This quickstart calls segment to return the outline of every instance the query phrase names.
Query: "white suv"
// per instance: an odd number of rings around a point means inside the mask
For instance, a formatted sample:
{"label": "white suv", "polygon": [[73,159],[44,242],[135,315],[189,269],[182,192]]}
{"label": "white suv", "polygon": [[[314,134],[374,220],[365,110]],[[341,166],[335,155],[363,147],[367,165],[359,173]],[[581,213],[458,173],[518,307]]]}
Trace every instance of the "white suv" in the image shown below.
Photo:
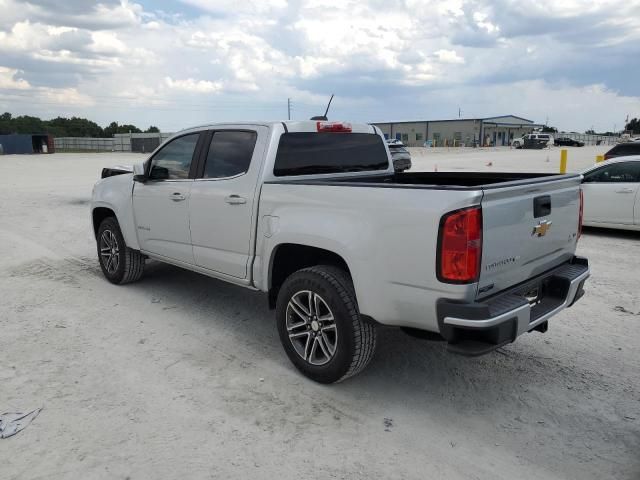
{"label": "white suv", "polygon": [[525,141],[525,139],[536,140],[542,140],[546,141],[547,146],[553,145],[554,141],[554,137],[547,133],[535,133],[533,134],[529,134],[522,136],[524,137],[517,138],[512,141],[512,147],[517,148],[523,148]]}

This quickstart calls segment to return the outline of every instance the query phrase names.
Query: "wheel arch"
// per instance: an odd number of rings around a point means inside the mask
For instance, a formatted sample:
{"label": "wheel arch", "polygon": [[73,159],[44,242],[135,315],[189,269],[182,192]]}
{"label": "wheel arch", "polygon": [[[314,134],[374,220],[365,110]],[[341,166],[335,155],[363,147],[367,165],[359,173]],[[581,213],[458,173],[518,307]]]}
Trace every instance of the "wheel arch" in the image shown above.
{"label": "wheel arch", "polygon": [[330,250],[311,245],[296,243],[281,243],[273,248],[268,265],[268,295],[270,308],[275,308],[277,296],[280,288],[288,276],[296,271],[301,269],[318,265],[330,265],[343,269],[351,278],[351,270],[347,262],[342,255]]}
{"label": "wheel arch", "polygon": [[109,217],[113,217],[117,219],[117,215],[112,209],[107,207],[99,206],[92,209],[92,223],[94,232],[94,236],[97,240],[98,232],[100,225],[105,219]]}

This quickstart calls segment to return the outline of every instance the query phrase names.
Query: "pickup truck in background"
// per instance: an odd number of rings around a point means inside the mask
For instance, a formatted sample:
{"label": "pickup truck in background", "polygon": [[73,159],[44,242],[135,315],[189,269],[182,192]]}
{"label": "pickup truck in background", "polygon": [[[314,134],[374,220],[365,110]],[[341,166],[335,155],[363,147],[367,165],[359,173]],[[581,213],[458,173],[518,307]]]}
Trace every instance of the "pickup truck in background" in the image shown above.
{"label": "pickup truck in background", "polygon": [[402,327],[406,332],[446,340],[449,351],[469,355],[484,354],[530,331],[546,331],[549,318],[579,300],[589,273],[588,261],[574,255],[581,228],[581,176],[520,173],[395,173],[389,150],[380,131],[372,125],[317,121],[209,125],[182,131],[159,147],[143,164],[128,168],[106,168],[92,191],[91,214],[100,265],[107,280],[119,285],[141,279],[147,258],[168,263],[267,294],[269,306],[274,308],[279,335],[286,354],[298,369],[313,380],[325,383],[340,381],[360,372],[374,356],[377,325]]}

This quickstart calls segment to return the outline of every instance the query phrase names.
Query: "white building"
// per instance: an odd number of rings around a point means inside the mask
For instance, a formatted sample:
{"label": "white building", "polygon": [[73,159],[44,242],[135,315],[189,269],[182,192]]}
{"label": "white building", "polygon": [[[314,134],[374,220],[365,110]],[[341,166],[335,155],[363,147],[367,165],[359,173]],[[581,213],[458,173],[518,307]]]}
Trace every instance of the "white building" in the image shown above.
{"label": "white building", "polygon": [[384,133],[385,138],[393,138],[401,140],[406,146],[422,146],[426,141],[435,146],[458,146],[462,145],[471,146],[476,142],[480,145],[492,145],[496,146],[509,145],[512,140],[543,126],[527,119],[513,115],[506,115],[494,117],[470,119],[434,120],[373,123]]}

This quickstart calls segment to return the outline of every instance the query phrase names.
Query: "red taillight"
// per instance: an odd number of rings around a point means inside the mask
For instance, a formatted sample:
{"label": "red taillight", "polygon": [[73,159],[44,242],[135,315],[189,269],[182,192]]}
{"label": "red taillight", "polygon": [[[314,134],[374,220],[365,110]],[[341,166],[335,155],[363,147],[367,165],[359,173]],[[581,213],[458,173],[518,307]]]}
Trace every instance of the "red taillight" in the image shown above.
{"label": "red taillight", "polygon": [[604,160],[607,160],[611,158],[611,157],[612,156],[607,153],[605,153],[604,156]]}
{"label": "red taillight", "polygon": [[352,128],[351,124],[342,122],[329,122],[317,121],[317,132],[344,133],[348,133],[352,132]]}
{"label": "red taillight", "polygon": [[440,225],[439,237],[438,278],[442,281],[452,283],[471,283],[477,281],[479,277],[482,247],[482,212],[480,207],[473,207],[449,213],[442,218]]}
{"label": "red taillight", "polygon": [[578,234],[578,238],[580,238],[582,233],[583,223],[584,198],[582,189],[580,189],[579,196],[579,213]]}

